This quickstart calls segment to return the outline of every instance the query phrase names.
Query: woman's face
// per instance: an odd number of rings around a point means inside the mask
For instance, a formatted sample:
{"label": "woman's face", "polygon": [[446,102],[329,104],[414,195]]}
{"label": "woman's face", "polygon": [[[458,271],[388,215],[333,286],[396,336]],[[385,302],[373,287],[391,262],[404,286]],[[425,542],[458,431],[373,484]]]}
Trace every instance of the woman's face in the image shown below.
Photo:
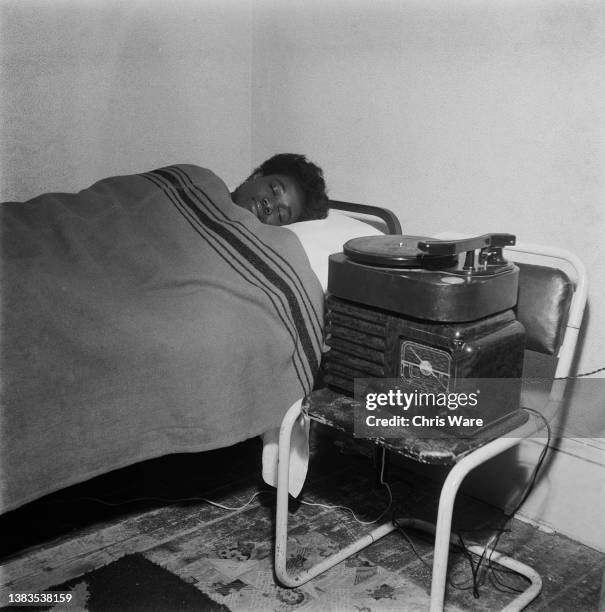
{"label": "woman's face", "polygon": [[279,226],[293,223],[300,219],[304,209],[305,198],[302,190],[296,181],[288,176],[279,174],[271,174],[250,179],[239,186],[232,195],[233,201],[238,205],[250,211],[264,224]]}

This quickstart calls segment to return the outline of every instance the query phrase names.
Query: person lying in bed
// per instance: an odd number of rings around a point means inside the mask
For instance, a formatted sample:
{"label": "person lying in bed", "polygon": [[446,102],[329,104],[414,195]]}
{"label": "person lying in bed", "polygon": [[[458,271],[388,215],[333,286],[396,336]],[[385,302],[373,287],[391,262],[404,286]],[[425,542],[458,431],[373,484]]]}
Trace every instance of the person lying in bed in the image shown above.
{"label": "person lying in bed", "polygon": [[250,211],[264,224],[280,226],[296,222],[325,218],[328,213],[328,200],[322,169],[306,159],[304,155],[285,153],[275,155],[261,164],[231,195],[233,201],[238,205]]}

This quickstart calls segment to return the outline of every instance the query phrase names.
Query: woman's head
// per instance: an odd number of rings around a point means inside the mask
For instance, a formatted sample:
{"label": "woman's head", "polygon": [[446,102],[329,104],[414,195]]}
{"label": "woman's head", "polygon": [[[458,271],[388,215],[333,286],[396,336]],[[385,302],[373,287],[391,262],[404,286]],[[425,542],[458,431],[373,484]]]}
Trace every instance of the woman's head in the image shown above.
{"label": "woman's head", "polygon": [[306,159],[304,155],[285,153],[275,155],[256,168],[247,180],[238,187],[232,195],[235,203],[253,212],[261,222],[272,225],[284,225],[300,221],[326,218],[328,211],[328,199],[322,169]]}

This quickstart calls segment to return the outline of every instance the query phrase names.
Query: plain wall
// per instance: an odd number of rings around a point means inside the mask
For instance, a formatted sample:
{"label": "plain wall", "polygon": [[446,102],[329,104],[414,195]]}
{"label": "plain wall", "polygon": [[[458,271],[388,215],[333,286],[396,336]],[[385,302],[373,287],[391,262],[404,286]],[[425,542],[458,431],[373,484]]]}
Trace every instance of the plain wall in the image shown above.
{"label": "plain wall", "polygon": [[209,167],[231,183],[245,178],[250,171],[251,11],[247,2],[179,0],[167,2],[159,0],[0,0],[0,201],[25,200],[47,191],[77,191],[106,176],[142,172],[173,163],[191,163]]}
{"label": "plain wall", "polygon": [[302,150],[324,167],[332,198],[383,205],[397,212],[406,234],[432,235],[448,231],[479,233],[498,231],[515,233],[520,241],[564,246],[579,254],[591,273],[590,315],[579,370],[605,366],[605,240],[605,6],[602,2],[518,1],[379,1],[375,2],[296,0],[285,4],[263,0],[255,11],[252,111],[252,157],[259,160],[276,150]]}
{"label": "plain wall", "polygon": [[[303,151],[324,167],[332,198],[386,206],[398,214],[406,234],[434,235],[444,232],[511,232],[522,242],[561,246],[578,254],[589,269],[591,287],[575,372],[584,372],[605,366],[605,30],[605,4],[597,1],[419,0],[360,2],[345,0],[294,0],[287,3],[265,0],[255,4],[254,19],[252,111],[252,157],[256,161],[277,150]],[[564,438],[551,462],[535,494],[524,506],[526,517],[605,550],[605,534],[601,517],[605,478],[605,381],[586,392],[572,391]],[[499,483],[505,491],[508,472],[519,473],[515,466],[498,464],[476,488],[487,491],[485,484]],[[529,449],[522,460],[529,472],[538,454]],[[492,499],[502,501],[498,485]]]}

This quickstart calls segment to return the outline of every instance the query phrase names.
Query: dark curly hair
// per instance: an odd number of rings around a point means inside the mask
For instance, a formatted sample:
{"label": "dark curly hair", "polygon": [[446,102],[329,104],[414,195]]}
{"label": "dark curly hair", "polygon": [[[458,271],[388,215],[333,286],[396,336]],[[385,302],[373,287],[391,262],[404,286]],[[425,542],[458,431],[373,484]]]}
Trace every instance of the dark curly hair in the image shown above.
{"label": "dark curly hair", "polygon": [[320,167],[306,159],[305,155],[289,153],[280,153],[270,158],[257,167],[249,178],[253,179],[263,175],[280,174],[288,176],[297,182],[305,194],[305,207],[299,221],[303,221],[326,218],[328,214],[329,204],[323,172]]}

